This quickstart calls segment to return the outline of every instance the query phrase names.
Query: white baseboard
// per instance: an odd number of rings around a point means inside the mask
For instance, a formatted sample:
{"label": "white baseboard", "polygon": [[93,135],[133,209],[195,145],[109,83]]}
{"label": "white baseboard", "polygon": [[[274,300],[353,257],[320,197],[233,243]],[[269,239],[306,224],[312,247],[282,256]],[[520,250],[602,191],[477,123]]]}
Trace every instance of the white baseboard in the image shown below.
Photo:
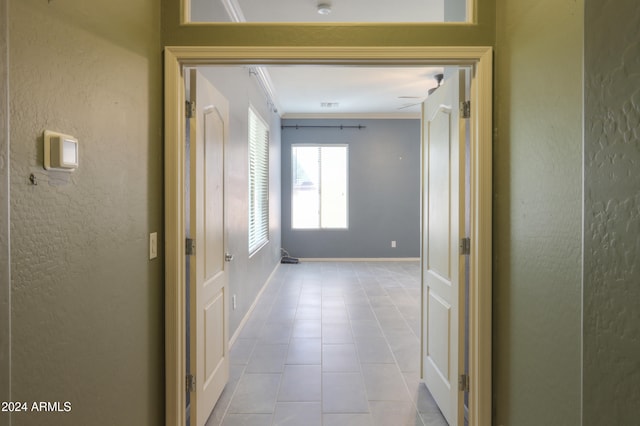
{"label": "white baseboard", "polygon": [[307,262],[395,262],[393,261],[400,262],[414,261],[418,261],[421,259],[418,257],[416,258],[299,258],[300,261]]}
{"label": "white baseboard", "polygon": [[279,269],[280,263],[278,262],[269,276],[256,296],[252,304],[246,313],[232,336],[229,341],[229,347],[230,349],[238,338],[244,326],[248,320],[256,306],[261,296],[269,284],[275,273]]}

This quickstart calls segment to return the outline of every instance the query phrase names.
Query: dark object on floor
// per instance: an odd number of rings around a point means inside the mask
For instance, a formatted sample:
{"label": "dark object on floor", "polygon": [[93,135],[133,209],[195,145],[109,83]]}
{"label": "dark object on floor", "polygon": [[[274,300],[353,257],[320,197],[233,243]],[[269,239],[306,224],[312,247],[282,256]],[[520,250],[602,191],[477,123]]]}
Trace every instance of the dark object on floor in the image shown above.
{"label": "dark object on floor", "polygon": [[283,256],[281,259],[281,263],[284,264],[298,264],[300,259],[292,257],[288,256]]}

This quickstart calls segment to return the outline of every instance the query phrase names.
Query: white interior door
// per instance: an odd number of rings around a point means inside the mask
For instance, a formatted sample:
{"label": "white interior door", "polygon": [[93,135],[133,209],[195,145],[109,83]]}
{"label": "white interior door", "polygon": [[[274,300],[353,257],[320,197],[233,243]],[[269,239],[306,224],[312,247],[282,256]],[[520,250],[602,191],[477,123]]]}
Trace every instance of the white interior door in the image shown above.
{"label": "white interior door", "polygon": [[422,336],[423,354],[422,367],[423,379],[449,424],[455,426],[463,423],[463,393],[458,388],[459,375],[463,372],[464,328],[464,266],[459,249],[460,239],[464,237],[464,201],[465,142],[464,121],[460,116],[460,99],[464,99],[464,78],[456,71],[423,103],[423,186],[422,251],[423,328]]}
{"label": "white interior door", "polygon": [[195,251],[191,258],[190,279],[190,363],[195,382],[191,397],[191,425],[204,426],[229,377],[228,337],[228,273],[226,269],[225,254],[224,173],[224,149],[228,126],[228,101],[196,70],[192,70],[190,77],[190,100],[195,103],[195,110],[190,120],[191,161],[190,174],[191,201],[190,210],[191,230],[195,240]]}

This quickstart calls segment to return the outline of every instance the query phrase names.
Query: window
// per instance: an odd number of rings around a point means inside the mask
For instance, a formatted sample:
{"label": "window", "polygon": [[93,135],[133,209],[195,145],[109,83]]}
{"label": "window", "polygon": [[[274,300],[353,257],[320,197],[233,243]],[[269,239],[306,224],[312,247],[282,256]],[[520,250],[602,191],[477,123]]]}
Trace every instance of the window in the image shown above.
{"label": "window", "polygon": [[269,138],[269,130],[267,125],[250,106],[249,111],[249,233],[249,253],[252,254],[268,242],[269,222],[269,172],[268,168]]}
{"label": "window", "polygon": [[[282,23],[286,22],[305,23],[314,22],[345,23],[424,23],[429,24],[447,22],[462,22],[469,23],[474,21],[473,11],[478,7],[485,6],[483,1],[474,0],[399,0],[392,2],[377,0],[342,2],[333,2],[326,0],[316,2],[288,2],[280,0],[273,0],[269,2],[234,0],[209,1],[205,0],[181,0],[184,22],[189,23],[216,22],[235,23],[251,22],[266,23]],[[270,6],[265,8],[265,2]]]}
{"label": "window", "polygon": [[348,153],[348,147],[344,145],[305,145],[292,145],[292,229],[347,229]]}

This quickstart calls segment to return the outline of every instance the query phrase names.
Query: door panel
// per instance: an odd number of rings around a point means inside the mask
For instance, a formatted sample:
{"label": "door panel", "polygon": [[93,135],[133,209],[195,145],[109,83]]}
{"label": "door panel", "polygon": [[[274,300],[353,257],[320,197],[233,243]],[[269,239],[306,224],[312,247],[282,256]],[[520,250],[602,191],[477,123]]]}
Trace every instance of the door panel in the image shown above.
{"label": "door panel", "polygon": [[429,233],[427,257],[429,271],[440,274],[446,281],[450,280],[450,235],[451,231],[450,216],[450,190],[449,186],[450,172],[450,146],[449,133],[451,109],[443,106],[436,111],[436,115],[429,121],[429,133],[432,137],[428,146],[429,152],[427,167],[427,181],[429,185],[428,214],[428,224]]}
{"label": "door panel", "polygon": [[205,328],[204,332],[205,340],[205,352],[206,356],[205,363],[205,381],[208,382],[215,379],[215,373],[224,361],[224,346],[218,343],[224,339],[224,331],[220,325],[224,323],[224,292],[218,292],[217,296],[205,308]]}
{"label": "door panel", "polygon": [[449,338],[451,325],[451,305],[437,295],[435,291],[429,291],[427,308],[428,318],[428,323],[431,327],[428,334],[427,349],[427,355],[433,369],[440,375],[442,380],[449,382],[451,381],[450,376],[449,356],[450,350]]}
{"label": "door panel", "polygon": [[207,283],[214,282],[217,274],[224,273],[224,246],[219,242],[224,241],[224,215],[219,213],[223,211],[224,196],[223,191],[223,165],[224,123],[219,107],[207,105],[202,112],[204,116],[204,139],[210,143],[204,144],[204,158],[206,162],[204,196],[206,209],[204,217],[205,223],[205,279]]}
{"label": "door panel", "polygon": [[464,91],[464,75],[456,71],[434,92],[430,95],[423,105],[423,139],[422,143],[423,185],[422,254],[423,322],[423,378],[443,414],[451,426],[463,424],[463,400],[458,389],[458,376],[463,372],[464,350],[464,290],[461,286],[464,282],[464,264],[459,253],[459,241],[464,235],[464,175],[465,133],[459,130],[464,123],[459,114],[459,101]]}
{"label": "door panel", "polygon": [[190,96],[196,107],[190,123],[191,136],[190,168],[191,194],[190,217],[196,248],[191,258],[190,296],[190,356],[191,374],[195,376],[195,388],[191,396],[191,418],[197,426],[204,425],[215,405],[229,377],[228,339],[228,275],[224,258],[225,248],[224,178],[224,150],[228,121],[228,102],[198,71],[192,70],[190,76]]}

